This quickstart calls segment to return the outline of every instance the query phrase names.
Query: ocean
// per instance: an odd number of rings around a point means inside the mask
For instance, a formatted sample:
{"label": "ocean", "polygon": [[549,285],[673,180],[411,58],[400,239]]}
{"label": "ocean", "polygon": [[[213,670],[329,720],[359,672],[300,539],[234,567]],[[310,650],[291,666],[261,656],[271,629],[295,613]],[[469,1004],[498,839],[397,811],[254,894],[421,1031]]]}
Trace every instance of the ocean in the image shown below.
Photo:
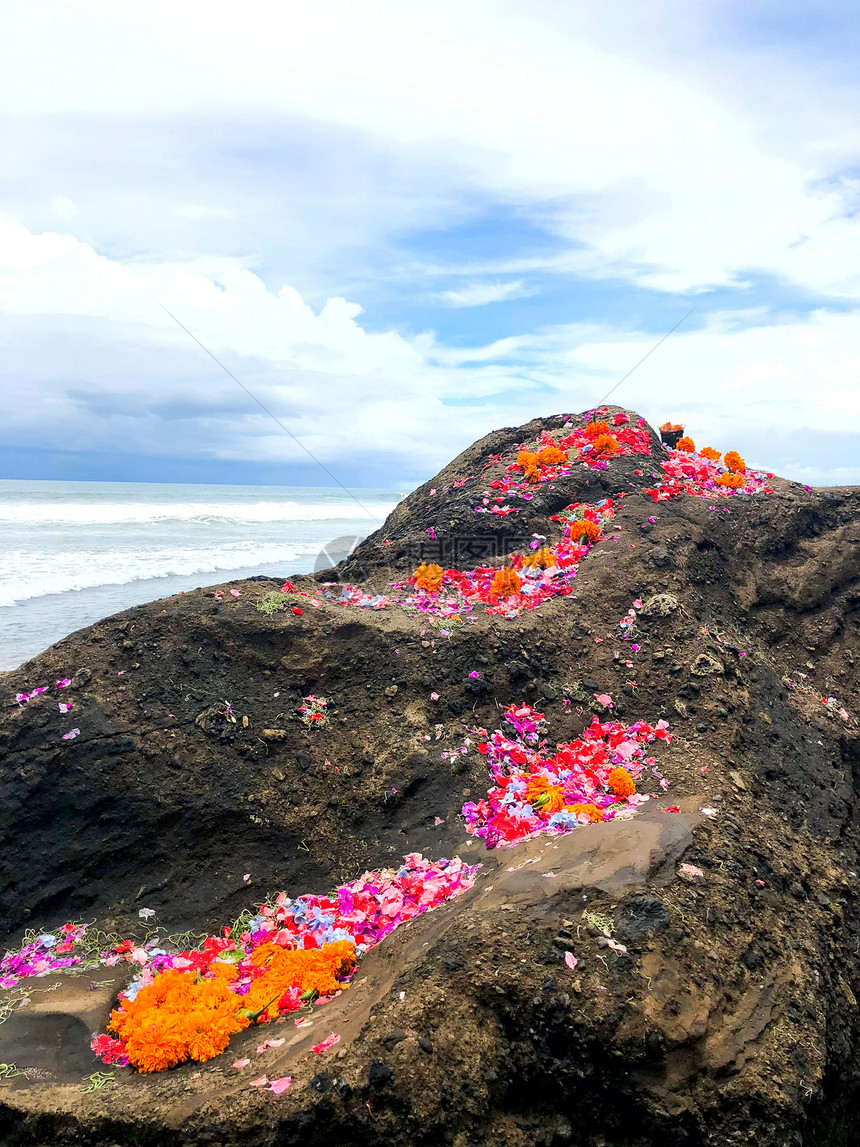
{"label": "ocean", "polygon": [[345,492],[333,488],[0,480],[0,671],[16,667],[65,635],[128,607],[178,592],[258,574],[284,577],[332,564],[321,551],[338,561],[356,540],[376,530],[403,495],[403,490],[355,490],[371,518]]}

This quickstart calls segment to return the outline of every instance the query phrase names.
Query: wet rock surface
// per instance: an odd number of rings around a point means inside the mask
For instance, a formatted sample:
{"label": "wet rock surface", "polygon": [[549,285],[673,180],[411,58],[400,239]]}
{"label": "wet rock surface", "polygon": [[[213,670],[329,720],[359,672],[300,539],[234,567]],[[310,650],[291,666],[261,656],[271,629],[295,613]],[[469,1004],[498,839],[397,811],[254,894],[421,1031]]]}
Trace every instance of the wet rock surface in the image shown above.
{"label": "wet rock surface", "polygon": [[[657,505],[645,494],[660,456],[632,456],[546,485],[522,514],[488,522],[473,509],[493,470],[487,459],[562,423],[564,416],[490,434],[406,500],[333,576],[378,590],[405,571],[428,528],[448,537],[559,535],[549,516],[571,502],[625,493],[610,533],[580,565],[573,595],[511,620],[475,614],[446,634],[428,618],[334,606],[265,615],[253,607],[278,581],[241,581],[229,602],[204,589],[139,607],[78,632],[0,681],[1,938],[16,945],[25,927],[53,928],[74,917],[120,932],[137,926],[140,907],[153,908],[166,931],[216,930],[273,890],[317,893],[414,850],[484,865],[473,890],[395,932],[363,959],[351,990],[314,1012],[312,1028],[270,1027],[287,1042],[256,1058],[259,1029],[235,1037],[224,1056],[148,1077],[121,1068],[103,1090],[81,1091],[98,1064],[81,1038],[104,1027],[123,968],[36,979],[0,998],[0,1060],[23,1071],[0,1085],[0,1143],[17,1144],[429,1145],[522,1147],[536,1143],[612,1147],[848,1144],[858,1138],[860,947],[857,786],[860,773],[857,665],[860,658],[860,496],[856,490],[809,490],[775,478],[773,494],[719,503],[685,495]],[[573,739],[606,692],[625,721],[667,719],[675,737],[658,762],[671,787],[638,816],[489,852],[465,833],[459,809],[487,792],[487,770],[478,753],[450,753],[475,727],[499,727],[499,705],[523,700],[545,711],[553,743]],[[15,692],[66,677],[78,738],[62,741],[72,722],[52,705],[14,705]],[[244,1055],[270,1077],[294,1077],[284,1094],[259,1093],[231,1063]],[[329,726],[308,730],[296,714],[307,693],[329,698]],[[633,653],[618,624],[634,601],[675,600],[635,623]],[[342,1041],[323,1055],[310,1048],[333,1031]],[[297,590],[314,594],[320,579],[293,578]]]}

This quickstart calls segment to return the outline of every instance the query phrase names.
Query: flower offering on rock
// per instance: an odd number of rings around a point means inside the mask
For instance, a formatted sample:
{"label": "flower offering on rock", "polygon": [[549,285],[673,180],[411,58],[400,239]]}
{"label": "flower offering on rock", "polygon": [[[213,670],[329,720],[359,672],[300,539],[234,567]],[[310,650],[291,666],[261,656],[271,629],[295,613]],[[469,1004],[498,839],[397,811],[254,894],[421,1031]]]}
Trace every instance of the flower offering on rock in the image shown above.
{"label": "flower offering on rock", "polygon": [[[706,448],[697,454],[692,446],[692,439],[682,440],[678,444],[678,449],[669,449],[669,460],[660,463],[665,476],[656,487],[643,490],[657,502],[684,494],[707,497],[722,496],[739,496],[760,493],[766,494],[772,492],[765,482],[764,476],[754,471],[747,471],[744,461],[735,451],[729,451],[723,457],[723,466],[719,463],[720,453],[710,448]],[[684,440],[689,445],[690,449],[680,449]]]}
{"label": "flower offering on rock", "polygon": [[131,941],[119,946],[130,959],[139,950],[146,965],[119,998],[119,1007],[112,1012],[108,1033],[94,1036],[91,1047],[103,1062],[121,1066],[129,1063],[143,1072],[161,1071],[189,1059],[204,1061],[225,1050],[232,1035],[255,1023],[265,1023],[296,1010],[311,998],[327,999],[347,988],[358,957],[402,924],[471,888],[480,865],[468,866],[458,858],[432,862],[412,852],[397,871],[368,872],[328,896],[301,896],[292,900],[284,892],[262,906],[239,936],[209,936],[197,950],[173,953],[135,949]]}
{"label": "flower offering on rock", "polygon": [[303,698],[303,703],[299,708],[300,720],[309,728],[321,728],[326,726],[328,722],[326,711],[328,700],[322,697],[317,698],[313,694]]}
{"label": "flower offering on rock", "polygon": [[665,720],[653,726],[641,720],[629,726],[617,721],[600,722],[596,715],[579,739],[558,746],[554,753],[545,752],[545,742],[538,738],[544,727],[544,716],[525,705],[505,708],[505,724],[513,730],[513,737],[498,730],[480,744],[495,783],[483,800],[468,803],[462,808],[468,832],[483,838],[488,847],[514,843],[542,832],[566,832],[580,825],[608,820],[625,808],[645,803],[650,796],[637,794],[637,779],[654,758],[645,756],[647,744],[671,740]]}

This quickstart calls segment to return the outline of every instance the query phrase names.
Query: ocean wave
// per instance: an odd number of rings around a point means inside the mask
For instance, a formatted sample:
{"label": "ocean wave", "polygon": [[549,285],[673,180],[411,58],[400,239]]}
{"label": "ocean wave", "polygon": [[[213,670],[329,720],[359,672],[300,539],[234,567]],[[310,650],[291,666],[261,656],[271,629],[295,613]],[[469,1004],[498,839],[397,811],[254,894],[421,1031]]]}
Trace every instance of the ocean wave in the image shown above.
{"label": "ocean wave", "polygon": [[[15,502],[0,503],[0,521],[21,526],[32,525],[120,525],[124,524],[179,521],[209,523],[227,522],[246,523],[308,522],[328,520],[360,521],[368,524],[371,520],[356,503],[345,500],[339,502],[302,503],[293,501],[269,501],[245,504],[225,502],[219,503],[191,502],[174,504],[153,502],[111,503],[53,502],[49,503]],[[395,503],[376,505],[371,503],[367,507],[376,522],[382,522],[394,507]]]}
{"label": "ocean wave", "polygon": [[81,551],[70,554],[54,554],[30,552],[6,553],[0,568],[0,607],[13,606],[26,600],[66,592],[175,576],[189,576],[250,568],[273,563],[289,563],[300,557],[316,554],[321,548],[320,543],[269,544],[247,545],[241,542],[204,548],[177,548],[137,552],[121,551],[91,552]]}

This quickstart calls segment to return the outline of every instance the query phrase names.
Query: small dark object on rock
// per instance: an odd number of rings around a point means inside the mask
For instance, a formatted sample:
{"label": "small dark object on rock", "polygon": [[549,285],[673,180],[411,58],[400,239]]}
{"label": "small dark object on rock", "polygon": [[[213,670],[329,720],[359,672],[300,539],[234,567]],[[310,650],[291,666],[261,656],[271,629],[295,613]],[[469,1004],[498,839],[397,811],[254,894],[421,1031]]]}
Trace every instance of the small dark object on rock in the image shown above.
{"label": "small dark object on rock", "polygon": [[653,549],[650,555],[651,563],[658,568],[667,568],[673,565],[673,560],[668,551],[660,547]]}
{"label": "small dark object on rock", "polygon": [[425,1036],[420,1036],[417,1042],[420,1050],[429,1055],[434,1051],[430,1039]]}
{"label": "small dark object on rock", "polygon": [[393,1078],[393,1074],[390,1068],[381,1060],[374,1060],[371,1065],[368,1074],[368,1081],[371,1086],[383,1086],[389,1082]]}
{"label": "small dark object on rock", "polygon": [[634,898],[621,906],[617,915],[617,924],[619,932],[624,939],[635,943],[642,940],[648,936],[660,934],[668,929],[670,922],[669,914],[663,902],[657,897],[642,895]]}
{"label": "small dark object on rock", "polygon": [[310,1081],[310,1087],[320,1093],[325,1093],[331,1088],[332,1084],[330,1075],[326,1072],[322,1072],[313,1076]]}
{"label": "small dark object on rock", "polygon": [[401,1029],[393,1029],[382,1037],[381,1043],[389,1050],[397,1044],[407,1038],[406,1033]]}

